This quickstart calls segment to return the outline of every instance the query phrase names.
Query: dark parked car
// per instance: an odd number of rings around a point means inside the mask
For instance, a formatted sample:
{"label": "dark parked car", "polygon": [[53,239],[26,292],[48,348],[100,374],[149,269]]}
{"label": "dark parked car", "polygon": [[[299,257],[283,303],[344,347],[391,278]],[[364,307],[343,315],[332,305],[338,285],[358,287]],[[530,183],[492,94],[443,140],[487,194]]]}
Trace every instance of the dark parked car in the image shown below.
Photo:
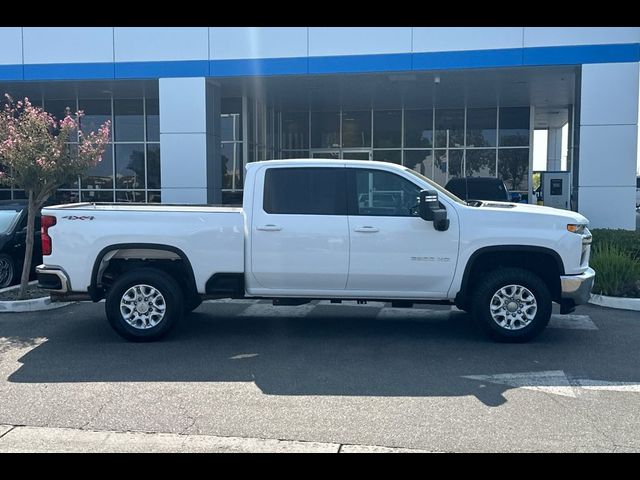
{"label": "dark parked car", "polygon": [[494,177],[465,177],[461,178],[453,178],[446,184],[445,188],[463,200],[489,200],[496,201],[511,202],[512,198],[510,193],[502,180]]}
{"label": "dark parked car", "polygon": [[[6,287],[19,282],[22,271],[22,267],[24,259],[26,239],[27,205],[27,200],[9,200],[0,202],[0,288]],[[36,266],[42,263],[40,232],[40,218],[39,214],[36,218],[34,245],[32,261],[32,272]]]}

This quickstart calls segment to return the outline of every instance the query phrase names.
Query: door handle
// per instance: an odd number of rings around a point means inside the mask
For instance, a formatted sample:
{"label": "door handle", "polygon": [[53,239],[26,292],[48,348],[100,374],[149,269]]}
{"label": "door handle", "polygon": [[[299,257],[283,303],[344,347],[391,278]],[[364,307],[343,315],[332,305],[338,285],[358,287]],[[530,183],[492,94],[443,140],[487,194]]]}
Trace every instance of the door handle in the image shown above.
{"label": "door handle", "polygon": [[377,227],[369,226],[363,226],[355,228],[355,232],[370,233],[374,233],[379,232],[379,229]]}
{"label": "door handle", "polygon": [[272,224],[269,224],[265,225],[256,227],[256,230],[265,231],[278,231],[282,230],[282,227]]}

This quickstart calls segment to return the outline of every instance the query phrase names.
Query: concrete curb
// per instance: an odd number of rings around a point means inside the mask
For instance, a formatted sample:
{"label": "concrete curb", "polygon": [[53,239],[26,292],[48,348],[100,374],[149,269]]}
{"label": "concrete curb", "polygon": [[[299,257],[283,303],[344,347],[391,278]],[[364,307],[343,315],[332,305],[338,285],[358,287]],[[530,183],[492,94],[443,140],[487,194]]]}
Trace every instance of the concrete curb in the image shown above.
{"label": "concrete curb", "polygon": [[[40,298],[25,300],[14,300],[0,301],[0,313],[7,312],[7,313],[16,312],[29,312],[55,309],[63,307],[74,302],[60,302],[52,303],[49,295]],[[18,285],[0,289],[0,293],[7,291],[19,289],[19,285]],[[37,281],[33,281],[28,284],[33,285],[37,283]]]}
{"label": "concrete curb", "polygon": [[613,297],[596,294],[592,294],[590,298],[589,303],[605,307],[619,309],[636,311],[640,311],[640,298],[633,298]]}
{"label": "concrete curb", "polygon": [[337,443],[273,439],[265,438],[225,437],[210,435],[193,435],[162,433],[127,432],[109,431],[93,431],[80,429],[24,426],[0,425],[0,452],[128,452],[202,452],[225,453],[426,453],[422,450],[368,445],[348,445]]}

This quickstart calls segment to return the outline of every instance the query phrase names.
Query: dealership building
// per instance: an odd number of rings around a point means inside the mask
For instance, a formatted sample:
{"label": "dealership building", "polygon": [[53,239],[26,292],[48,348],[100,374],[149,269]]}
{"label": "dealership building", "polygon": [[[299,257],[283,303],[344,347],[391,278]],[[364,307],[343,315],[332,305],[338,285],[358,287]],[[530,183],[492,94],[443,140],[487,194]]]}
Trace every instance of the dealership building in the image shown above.
{"label": "dealership building", "polygon": [[[565,207],[581,212],[597,227],[635,229],[640,81],[640,27],[99,27],[0,27],[0,92],[27,98],[59,117],[67,108],[83,110],[82,129],[92,130],[109,118],[113,124],[112,140],[102,161],[85,176],[59,190],[57,201],[197,203],[238,204],[242,197],[245,165],[249,162],[282,158],[318,158],[376,160],[397,163],[416,170],[444,186],[453,177],[486,176],[501,178],[517,200],[535,203],[540,181],[545,205],[560,199]],[[20,198],[24,193],[16,189],[2,188],[0,199]]]}

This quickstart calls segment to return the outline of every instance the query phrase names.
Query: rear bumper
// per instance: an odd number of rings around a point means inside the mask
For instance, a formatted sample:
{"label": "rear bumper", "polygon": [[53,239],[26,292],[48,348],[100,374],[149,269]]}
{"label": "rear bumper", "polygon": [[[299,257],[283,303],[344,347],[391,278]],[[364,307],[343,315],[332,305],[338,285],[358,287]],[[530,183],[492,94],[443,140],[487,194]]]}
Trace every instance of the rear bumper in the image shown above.
{"label": "rear bumper", "polygon": [[573,275],[561,276],[561,299],[570,301],[575,305],[586,304],[589,300],[595,277],[595,270],[588,268],[584,273],[577,275]]}
{"label": "rear bumper", "polygon": [[69,290],[69,282],[68,277],[62,268],[43,265],[36,266],[37,279],[39,288],[50,290],[53,293],[67,293]]}

